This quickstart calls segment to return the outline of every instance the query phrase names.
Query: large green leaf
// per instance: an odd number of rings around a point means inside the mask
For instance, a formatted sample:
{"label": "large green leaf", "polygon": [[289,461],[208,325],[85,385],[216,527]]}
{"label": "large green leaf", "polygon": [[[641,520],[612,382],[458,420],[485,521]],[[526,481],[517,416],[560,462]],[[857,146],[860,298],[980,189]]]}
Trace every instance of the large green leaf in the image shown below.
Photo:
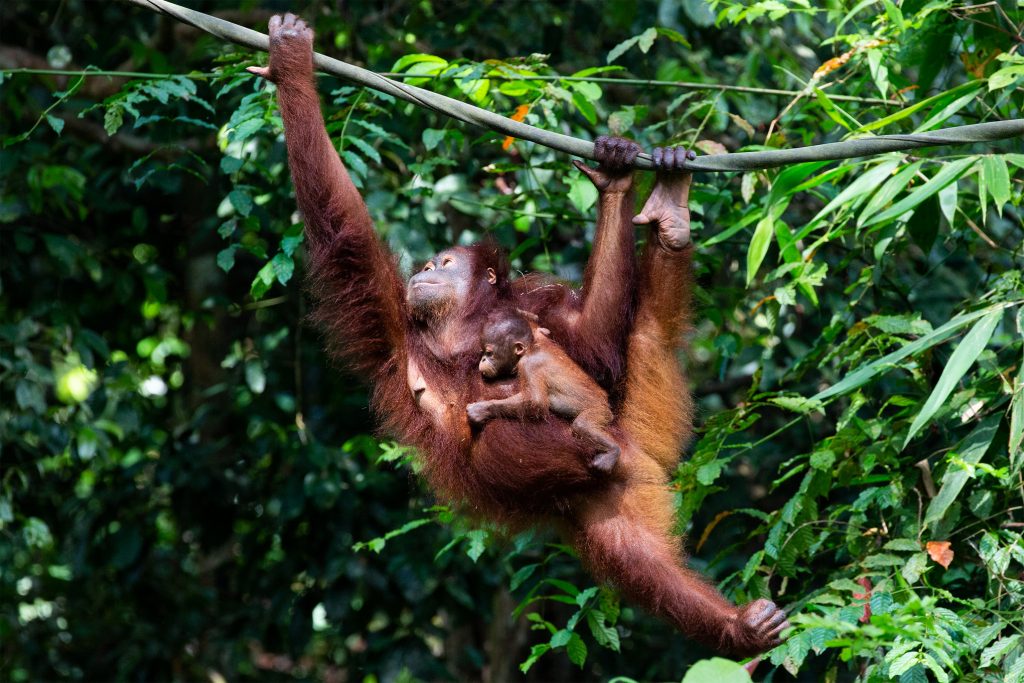
{"label": "large green leaf", "polygon": [[687,672],[681,683],[750,683],[751,677],[744,668],[736,662],[717,657],[712,659],[697,661]]}

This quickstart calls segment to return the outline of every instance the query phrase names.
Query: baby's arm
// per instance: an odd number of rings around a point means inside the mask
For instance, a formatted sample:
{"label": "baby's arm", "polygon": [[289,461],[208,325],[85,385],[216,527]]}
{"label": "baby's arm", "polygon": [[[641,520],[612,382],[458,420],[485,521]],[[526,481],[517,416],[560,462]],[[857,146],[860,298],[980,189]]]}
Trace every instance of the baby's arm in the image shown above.
{"label": "baby's arm", "polygon": [[496,418],[522,419],[532,414],[540,414],[548,410],[548,397],[541,367],[527,362],[525,358],[520,361],[519,369],[522,390],[506,398],[481,401],[472,403],[467,406],[467,413],[471,424],[479,425]]}

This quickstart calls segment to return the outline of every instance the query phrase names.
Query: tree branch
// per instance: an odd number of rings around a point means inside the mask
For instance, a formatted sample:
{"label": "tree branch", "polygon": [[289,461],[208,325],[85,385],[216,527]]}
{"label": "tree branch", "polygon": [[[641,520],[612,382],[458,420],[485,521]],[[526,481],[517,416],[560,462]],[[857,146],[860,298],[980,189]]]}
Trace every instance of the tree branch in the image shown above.
{"label": "tree branch", "polygon": [[[792,149],[728,154],[700,157],[687,164],[691,171],[741,171],[765,169],[805,162],[836,160],[925,147],[977,143],[1024,136],[1024,118],[955,127],[918,134],[877,136]],[[592,142],[537,128],[424,89],[391,80],[381,75],[315,52],[314,63],[319,69],[441,114],[506,135],[526,140],[579,157],[596,160]],[[225,40],[262,51],[269,51],[268,35],[162,0],[127,0],[132,3],[167,15]],[[640,154],[634,165],[642,169],[654,168],[650,154]]]}

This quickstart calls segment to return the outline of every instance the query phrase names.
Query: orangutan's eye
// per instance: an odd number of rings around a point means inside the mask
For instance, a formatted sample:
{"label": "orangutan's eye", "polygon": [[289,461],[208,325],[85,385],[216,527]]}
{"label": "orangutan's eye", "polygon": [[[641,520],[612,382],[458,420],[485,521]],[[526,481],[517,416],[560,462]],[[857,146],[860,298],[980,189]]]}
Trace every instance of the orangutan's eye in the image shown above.
{"label": "orangutan's eye", "polygon": [[446,267],[451,264],[454,263],[454,259],[450,257],[445,257],[442,262],[442,268]]}
{"label": "orangutan's eye", "polygon": [[435,266],[432,262],[428,262],[423,268],[423,272],[434,270]]}

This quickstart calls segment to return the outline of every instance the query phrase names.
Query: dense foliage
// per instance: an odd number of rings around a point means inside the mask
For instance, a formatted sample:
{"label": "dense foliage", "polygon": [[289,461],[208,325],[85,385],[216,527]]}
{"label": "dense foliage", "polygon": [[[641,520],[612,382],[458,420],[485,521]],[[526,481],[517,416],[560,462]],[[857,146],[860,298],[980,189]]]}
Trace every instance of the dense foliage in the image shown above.
{"label": "dense foliage", "polygon": [[[328,365],[304,315],[302,240],[272,91],[242,71],[256,57],[125,3],[12,1],[0,7],[0,187],[0,678],[11,680],[308,678],[341,681],[620,679],[744,681],[737,668],[700,650],[590,581],[555,536],[511,536],[436,506],[415,477],[415,453],[374,436],[364,387]],[[684,361],[700,401],[700,432],[675,477],[680,521],[697,565],[738,602],[769,595],[792,611],[793,635],[756,670],[764,680],[1024,681],[1024,434],[1022,145],[1016,140],[991,148],[948,148],[752,173],[701,176],[695,186],[699,314]],[[301,3],[297,10],[316,23],[319,49],[538,125],[586,138],[611,131],[653,144],[694,145],[704,153],[781,147],[1019,117],[1024,89],[1024,10],[1011,0],[969,6],[949,0],[557,3]],[[563,155],[468,127],[325,76],[320,82],[330,131],[385,237],[408,266],[445,245],[492,235],[509,248],[517,268],[579,278],[593,232],[594,191]],[[281,3],[240,0],[224,17],[258,29]],[[628,79],[696,82],[789,90],[792,94],[672,87]]]}

